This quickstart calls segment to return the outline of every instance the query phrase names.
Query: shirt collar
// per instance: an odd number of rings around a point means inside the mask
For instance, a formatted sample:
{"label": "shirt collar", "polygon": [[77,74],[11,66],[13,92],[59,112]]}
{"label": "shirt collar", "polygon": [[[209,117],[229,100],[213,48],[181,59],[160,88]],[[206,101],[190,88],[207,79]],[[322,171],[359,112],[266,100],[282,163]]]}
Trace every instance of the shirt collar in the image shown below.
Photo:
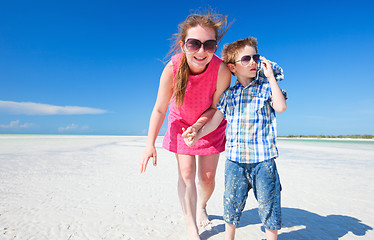
{"label": "shirt collar", "polygon": [[235,83],[234,88],[238,89],[239,88],[248,88],[253,85],[257,84],[259,81],[259,79],[255,78],[257,79],[255,79],[249,84],[247,86],[243,86],[237,79],[236,81],[236,85]]}

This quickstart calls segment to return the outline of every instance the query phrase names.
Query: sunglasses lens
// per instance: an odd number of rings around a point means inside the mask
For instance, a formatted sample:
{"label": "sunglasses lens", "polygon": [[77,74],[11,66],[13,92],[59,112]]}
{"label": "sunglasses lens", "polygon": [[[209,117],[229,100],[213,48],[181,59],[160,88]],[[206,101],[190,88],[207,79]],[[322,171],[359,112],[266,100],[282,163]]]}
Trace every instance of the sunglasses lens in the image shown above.
{"label": "sunglasses lens", "polygon": [[254,62],[257,62],[259,59],[260,55],[256,54],[252,56],[252,57],[248,55],[242,57],[240,61],[241,61],[242,65],[246,66],[246,64],[247,66],[250,62],[252,58]]}
{"label": "sunglasses lens", "polygon": [[241,62],[243,66],[248,65],[251,60],[251,56],[247,55],[248,56],[244,56],[241,58]]}
{"label": "sunglasses lens", "polygon": [[186,47],[188,50],[194,52],[192,51],[196,51],[200,49],[202,43],[199,40],[195,39],[188,39],[186,42]]}
{"label": "sunglasses lens", "polygon": [[187,50],[191,52],[195,52],[199,50],[201,47],[202,44],[204,49],[204,50],[210,52],[215,52],[217,47],[217,41],[215,40],[209,40],[203,43],[200,41],[196,39],[189,39],[185,42]]}
{"label": "sunglasses lens", "polygon": [[257,54],[252,57],[255,62],[257,62],[259,60],[260,56],[261,55]]}
{"label": "sunglasses lens", "polygon": [[217,41],[215,40],[209,40],[205,42],[204,43],[204,50],[210,52],[215,52],[217,47]]}

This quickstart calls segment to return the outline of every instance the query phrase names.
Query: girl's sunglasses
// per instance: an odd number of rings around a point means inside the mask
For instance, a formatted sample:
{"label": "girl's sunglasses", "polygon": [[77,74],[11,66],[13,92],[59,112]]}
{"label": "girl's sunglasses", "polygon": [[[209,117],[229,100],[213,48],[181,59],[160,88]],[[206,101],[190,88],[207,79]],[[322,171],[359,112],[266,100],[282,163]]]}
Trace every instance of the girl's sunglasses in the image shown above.
{"label": "girl's sunglasses", "polygon": [[192,38],[185,41],[185,45],[188,51],[192,52],[196,52],[200,50],[201,46],[203,46],[204,51],[211,52],[209,53],[213,53],[216,51],[217,47],[217,41],[215,40],[208,40],[203,43],[199,40],[195,39],[193,39]]}
{"label": "girl's sunglasses", "polygon": [[256,54],[252,56],[248,55],[243,56],[240,60],[234,62],[234,63],[239,62],[241,62],[242,65],[245,66],[249,64],[252,58],[257,64],[258,59],[259,61],[260,55],[258,54]]}

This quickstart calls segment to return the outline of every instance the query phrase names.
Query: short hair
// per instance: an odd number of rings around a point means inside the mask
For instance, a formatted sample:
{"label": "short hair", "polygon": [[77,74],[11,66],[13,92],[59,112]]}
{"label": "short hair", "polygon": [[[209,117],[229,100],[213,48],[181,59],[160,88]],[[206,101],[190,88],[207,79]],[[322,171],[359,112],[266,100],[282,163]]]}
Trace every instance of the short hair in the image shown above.
{"label": "short hair", "polygon": [[228,44],[224,45],[222,53],[222,58],[223,62],[227,64],[230,63],[234,63],[240,50],[244,48],[246,46],[250,46],[254,48],[257,54],[258,51],[257,46],[257,39],[253,37],[248,37],[243,39],[230,43],[232,44]]}

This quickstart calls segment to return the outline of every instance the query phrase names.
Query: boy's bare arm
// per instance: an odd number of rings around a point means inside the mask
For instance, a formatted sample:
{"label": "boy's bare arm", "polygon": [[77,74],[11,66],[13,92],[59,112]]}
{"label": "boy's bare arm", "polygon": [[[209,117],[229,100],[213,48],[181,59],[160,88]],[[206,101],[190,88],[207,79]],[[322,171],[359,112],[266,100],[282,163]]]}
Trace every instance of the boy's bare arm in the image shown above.
{"label": "boy's bare arm", "polygon": [[208,122],[197,132],[196,137],[198,139],[199,139],[207,135],[213,131],[219,126],[222,121],[224,117],[221,111],[217,110],[210,121]]}
{"label": "boy's bare arm", "polygon": [[273,79],[268,79],[271,87],[273,103],[272,106],[273,108],[276,112],[281,113],[285,111],[287,109],[286,100],[274,77],[271,78]]}
{"label": "boy's bare arm", "polygon": [[287,109],[286,100],[274,76],[274,75],[270,62],[265,58],[261,56],[260,59],[265,63],[264,66],[264,73],[268,80],[270,84],[273,102],[272,106],[275,111],[279,113],[283,112]]}
{"label": "boy's bare arm", "polygon": [[217,110],[210,121],[207,122],[203,127],[199,129],[196,134],[190,134],[186,131],[184,129],[184,133],[181,135],[185,137],[184,138],[187,145],[190,146],[194,145],[197,141],[199,139],[207,135],[216,129],[222,121],[224,117],[221,111]]}

